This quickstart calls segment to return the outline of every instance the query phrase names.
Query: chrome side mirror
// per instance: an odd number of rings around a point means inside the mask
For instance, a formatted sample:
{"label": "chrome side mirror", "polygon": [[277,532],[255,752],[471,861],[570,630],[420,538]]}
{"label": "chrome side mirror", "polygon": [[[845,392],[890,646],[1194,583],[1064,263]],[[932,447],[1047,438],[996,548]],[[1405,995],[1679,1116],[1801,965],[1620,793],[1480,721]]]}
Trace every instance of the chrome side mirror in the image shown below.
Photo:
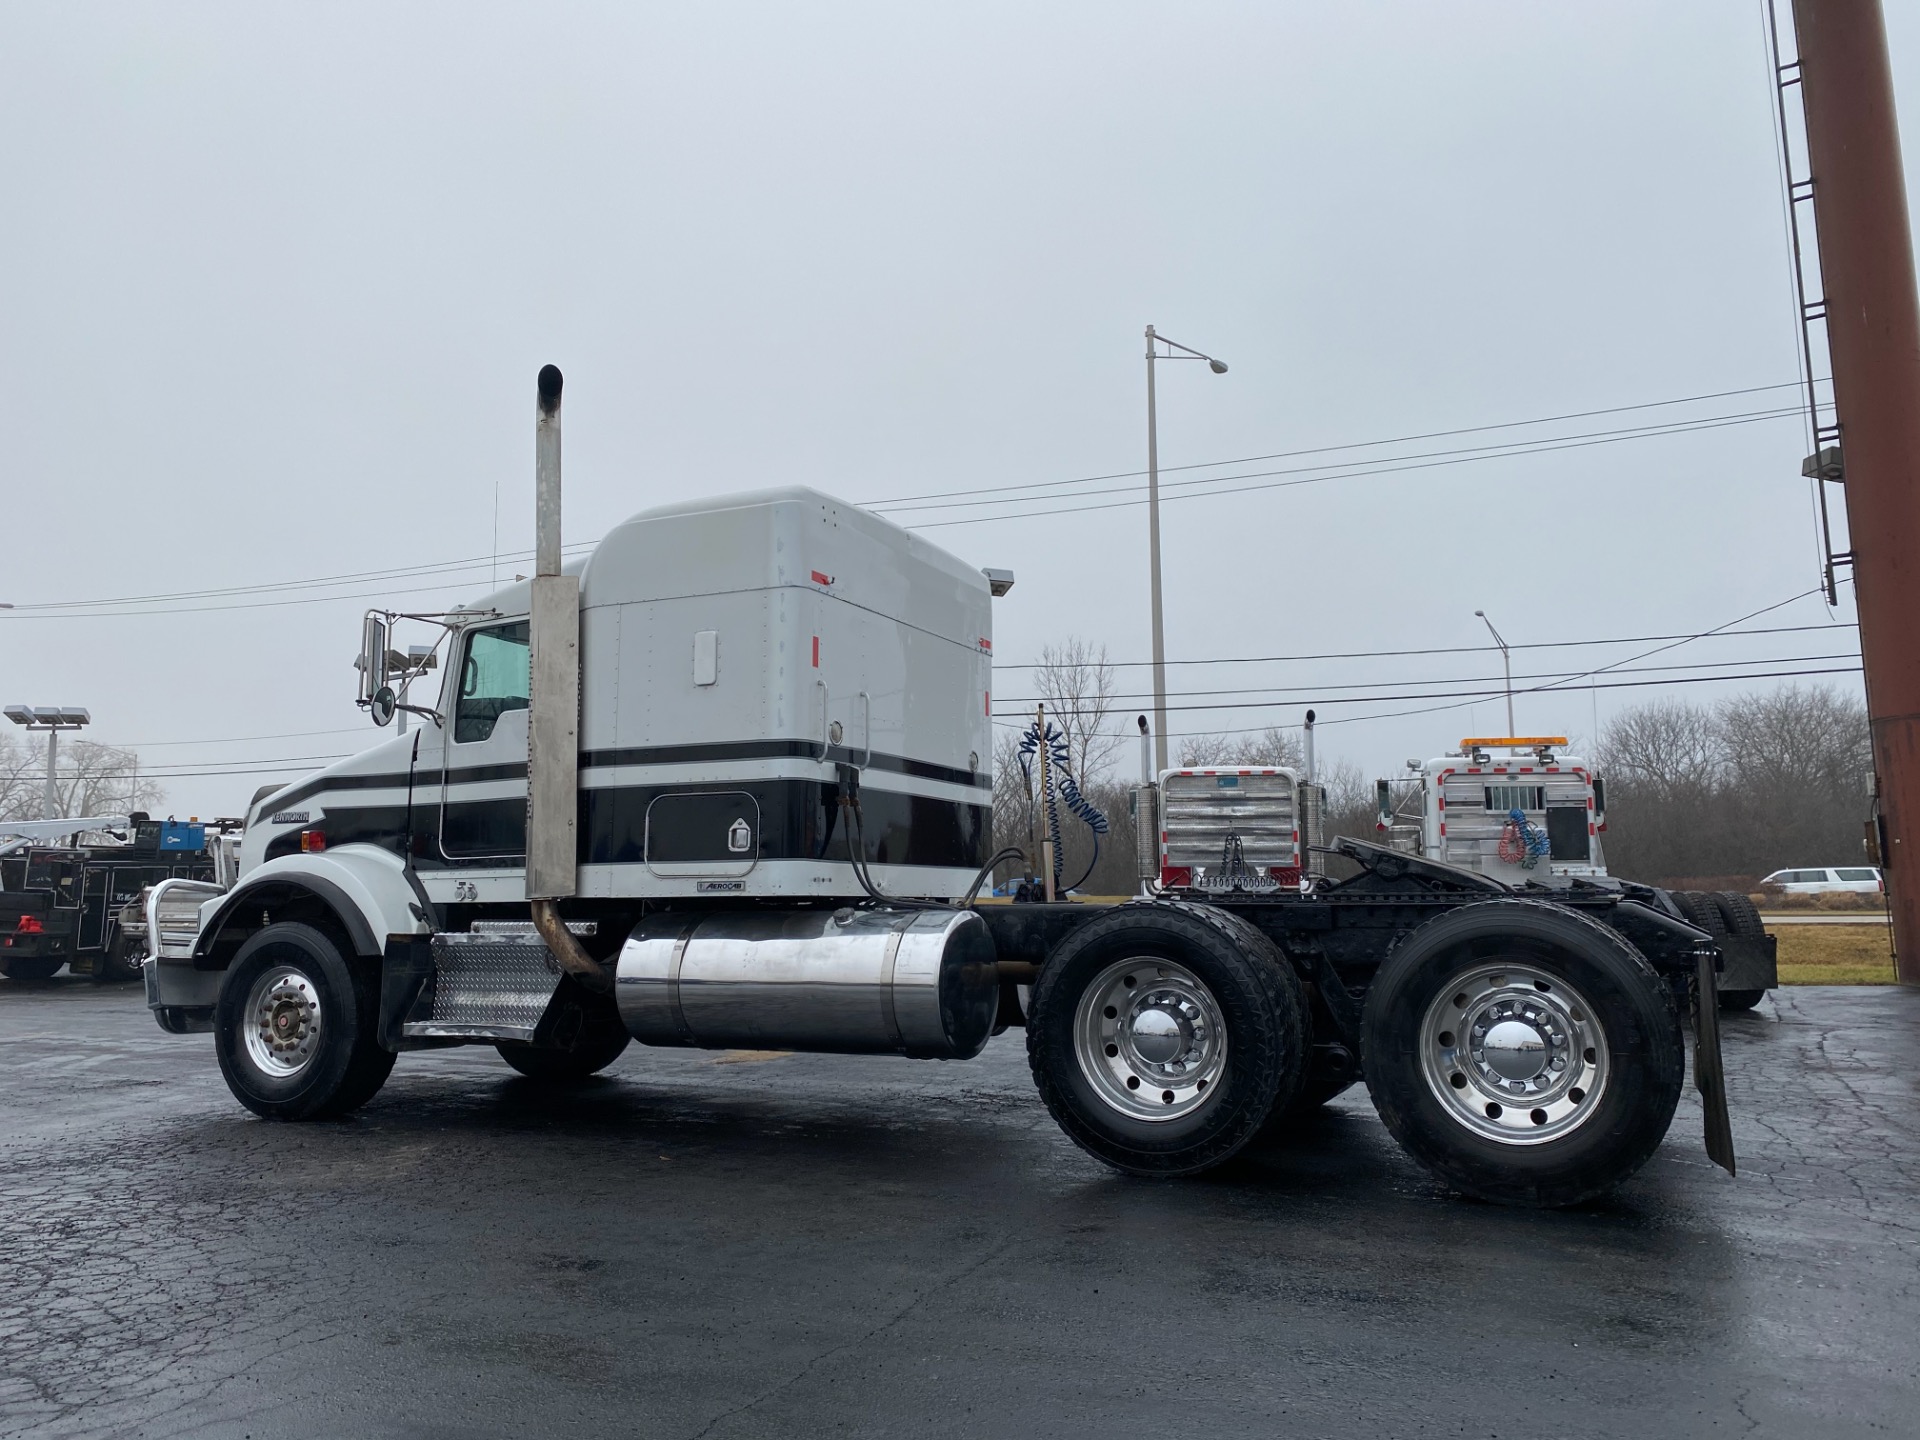
{"label": "chrome side mirror", "polygon": [[356,667],[359,671],[358,703],[369,707],[381,691],[389,688],[388,624],[382,615],[369,612],[364,619],[362,644]]}

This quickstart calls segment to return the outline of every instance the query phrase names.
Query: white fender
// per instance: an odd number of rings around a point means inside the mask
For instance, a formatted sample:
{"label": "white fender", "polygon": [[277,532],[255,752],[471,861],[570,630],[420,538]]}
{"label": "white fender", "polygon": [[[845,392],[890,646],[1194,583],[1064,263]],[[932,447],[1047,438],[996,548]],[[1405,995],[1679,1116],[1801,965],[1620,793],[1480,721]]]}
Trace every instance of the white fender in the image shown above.
{"label": "white fender", "polygon": [[203,904],[200,915],[202,944],[222,913],[260,889],[290,882],[319,895],[342,913],[341,917],[362,953],[382,954],[387,935],[431,932],[431,924],[417,917],[412,908],[419,900],[406,876],[402,858],[374,845],[349,844],[325,851],[284,855],[250,869],[231,891]]}

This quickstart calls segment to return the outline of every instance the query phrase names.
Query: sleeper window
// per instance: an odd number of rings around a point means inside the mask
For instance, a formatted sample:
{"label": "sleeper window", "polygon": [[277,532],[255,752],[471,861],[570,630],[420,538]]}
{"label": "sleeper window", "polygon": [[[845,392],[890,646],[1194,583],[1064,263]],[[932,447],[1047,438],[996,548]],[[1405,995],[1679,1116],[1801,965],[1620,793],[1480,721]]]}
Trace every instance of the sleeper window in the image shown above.
{"label": "sleeper window", "polygon": [[485,740],[492,734],[498,717],[505,712],[529,707],[530,683],[529,638],[528,622],[522,622],[471,632],[467,642],[455,712],[454,741],[462,743]]}

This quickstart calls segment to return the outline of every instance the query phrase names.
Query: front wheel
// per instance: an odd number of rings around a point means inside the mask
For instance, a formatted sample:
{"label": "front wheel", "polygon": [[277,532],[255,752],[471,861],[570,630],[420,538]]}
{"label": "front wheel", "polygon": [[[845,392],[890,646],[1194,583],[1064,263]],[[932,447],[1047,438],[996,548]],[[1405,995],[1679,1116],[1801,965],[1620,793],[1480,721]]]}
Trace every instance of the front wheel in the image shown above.
{"label": "front wheel", "polygon": [[123,982],[142,978],[141,959],[132,947],[126,934],[116,926],[114,936],[95,965],[93,973],[93,981],[99,984]]}
{"label": "front wheel", "polygon": [[264,1118],[298,1120],[342,1115],[371,1100],[391,1071],[396,1057],[377,1040],[377,987],[355,971],[326,934],[303,923],[280,923],[267,926],[243,943],[221,985],[215,1012],[216,1053],[230,1090],[245,1107]]}
{"label": "front wheel", "polygon": [[1159,903],[1123,906],[1082,926],[1058,946],[1039,973],[1028,1023],[1029,1060],[1037,1087],[1052,1116],[1075,1142],[1104,1163],[1134,1175],[1171,1176],[1197,1173],[1226,1161],[1254,1137],[1275,1107],[1290,1104],[1300,1082],[1305,1057],[1306,1023],[1298,982],[1276,949],[1257,930],[1201,906]]}
{"label": "front wheel", "polygon": [[1684,1039],[1669,988],[1623,936],[1583,916],[1539,902],[1501,899],[1462,907],[1419,926],[1389,957],[1370,987],[1363,1019],[1363,1068],[1380,1117],[1402,1146],[1439,1178],[1467,1194],[1498,1203],[1555,1206],[1578,1204],[1621,1183],[1652,1155],[1671,1124],[1684,1077]]}

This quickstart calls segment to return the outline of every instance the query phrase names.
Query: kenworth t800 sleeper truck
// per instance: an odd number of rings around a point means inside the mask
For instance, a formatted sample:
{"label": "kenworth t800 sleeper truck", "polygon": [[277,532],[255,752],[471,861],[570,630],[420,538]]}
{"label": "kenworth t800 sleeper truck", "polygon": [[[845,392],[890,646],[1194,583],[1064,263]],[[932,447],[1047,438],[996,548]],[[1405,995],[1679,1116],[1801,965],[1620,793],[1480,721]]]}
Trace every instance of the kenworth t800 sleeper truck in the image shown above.
{"label": "kenworth t800 sleeper truck", "polygon": [[[441,629],[443,691],[415,729],[254,802],[232,887],[173,880],[148,892],[148,1003],[168,1031],[212,1030],[221,1069],[240,1103],[270,1119],[336,1116],[369,1100],[404,1050],[483,1043],[537,1082],[575,1081],[608,1066],[630,1043],[971,1058],[1005,1027],[1022,1026],[1039,1095],[1072,1140],[1113,1167],[1150,1177],[1196,1174],[1251,1146],[1284,1144],[1293,1117],[1360,1080],[1402,1146],[1453,1187],[1500,1202],[1569,1205],[1615,1185],[1648,1159],[1671,1125],[1685,1075],[1685,1016],[1692,1015],[1711,1155],[1732,1169],[1713,1003],[1718,946],[1655,890],[1575,876],[1522,886],[1386,846],[1339,840],[1358,875],[1330,881],[1291,816],[1304,788],[1290,770],[1262,770],[1259,784],[1186,771],[1142,788],[1155,850],[1153,894],[1133,903],[974,904],[992,869],[991,605],[1013,577],[972,567],[888,522],[811,490],[780,489],[655,509],[612,529],[582,564],[560,565],[560,372],[547,366],[537,385],[537,574],[430,621]],[[371,614],[362,633],[361,699],[379,724],[392,720],[389,615]]]}

